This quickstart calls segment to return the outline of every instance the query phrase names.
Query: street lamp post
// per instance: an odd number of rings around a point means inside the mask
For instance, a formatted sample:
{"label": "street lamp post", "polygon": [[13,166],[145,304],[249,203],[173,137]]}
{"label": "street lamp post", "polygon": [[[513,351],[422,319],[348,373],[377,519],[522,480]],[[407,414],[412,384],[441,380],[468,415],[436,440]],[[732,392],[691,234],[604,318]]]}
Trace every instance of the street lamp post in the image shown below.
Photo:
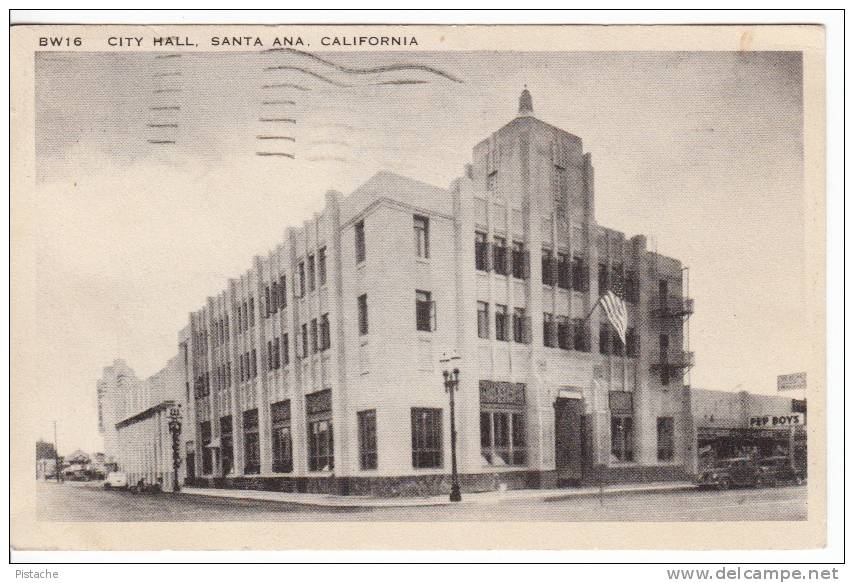
{"label": "street lamp post", "polygon": [[178,470],[181,464],[180,453],[181,416],[180,405],[175,405],[169,409],[169,416],[168,427],[172,437],[173,471],[173,493],[180,492],[180,487],[178,475]]}
{"label": "street lamp post", "polygon": [[455,502],[461,501],[461,496],[457,469],[456,448],[455,405],[455,398],[454,394],[458,388],[459,378],[459,368],[454,364],[461,359],[458,355],[448,357],[443,357],[440,362],[446,367],[443,373],[445,390],[449,395],[450,419],[451,443],[451,461],[452,467],[450,501]]}

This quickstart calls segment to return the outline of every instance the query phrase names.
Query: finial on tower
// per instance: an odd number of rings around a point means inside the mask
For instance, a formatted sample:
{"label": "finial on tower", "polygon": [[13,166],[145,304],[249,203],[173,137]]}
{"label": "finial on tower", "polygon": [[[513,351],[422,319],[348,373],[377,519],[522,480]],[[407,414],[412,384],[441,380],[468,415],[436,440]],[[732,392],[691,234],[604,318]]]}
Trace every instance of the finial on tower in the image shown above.
{"label": "finial on tower", "polygon": [[523,91],[520,96],[519,101],[519,105],[518,112],[519,116],[533,115],[533,106],[531,93],[527,90],[527,85],[525,85]]}

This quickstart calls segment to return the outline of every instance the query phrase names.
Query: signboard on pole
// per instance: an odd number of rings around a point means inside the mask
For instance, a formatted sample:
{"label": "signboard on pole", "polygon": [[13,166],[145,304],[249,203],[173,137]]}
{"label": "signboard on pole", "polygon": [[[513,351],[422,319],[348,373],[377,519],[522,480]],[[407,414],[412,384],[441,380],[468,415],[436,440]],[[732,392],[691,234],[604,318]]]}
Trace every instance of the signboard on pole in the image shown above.
{"label": "signboard on pole", "polygon": [[777,380],[777,390],[780,391],[806,390],[806,372],[799,372],[791,374],[778,375]]}

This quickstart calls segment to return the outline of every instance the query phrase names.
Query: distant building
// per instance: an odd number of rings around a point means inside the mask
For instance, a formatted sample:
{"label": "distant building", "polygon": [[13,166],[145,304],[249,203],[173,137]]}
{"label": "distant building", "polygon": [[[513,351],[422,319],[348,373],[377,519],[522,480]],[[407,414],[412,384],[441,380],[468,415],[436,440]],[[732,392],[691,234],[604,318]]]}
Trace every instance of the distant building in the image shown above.
{"label": "distant building", "polygon": [[97,399],[98,429],[103,438],[106,463],[115,463],[118,457],[118,445],[115,424],[128,416],[128,411],[134,411],[140,390],[140,382],[133,371],[124,360],[116,359],[111,366],[104,367],[101,378],[97,383]]}
{"label": "distant building", "polygon": [[[136,484],[140,479],[149,484],[161,482],[166,490],[172,489],[172,438],[169,432],[167,416],[173,407],[180,407],[182,415],[186,417],[188,412],[186,401],[187,391],[186,378],[186,342],[182,340],[180,353],[172,358],[163,369],[142,381],[133,376],[134,382],[126,384],[121,403],[115,409],[124,415],[114,423],[111,432],[115,449],[111,459],[120,470],[128,474],[129,483]],[[180,457],[184,462],[186,442],[193,443],[193,423],[184,418],[182,426]],[[187,467],[182,463],[180,480],[184,480]]]}

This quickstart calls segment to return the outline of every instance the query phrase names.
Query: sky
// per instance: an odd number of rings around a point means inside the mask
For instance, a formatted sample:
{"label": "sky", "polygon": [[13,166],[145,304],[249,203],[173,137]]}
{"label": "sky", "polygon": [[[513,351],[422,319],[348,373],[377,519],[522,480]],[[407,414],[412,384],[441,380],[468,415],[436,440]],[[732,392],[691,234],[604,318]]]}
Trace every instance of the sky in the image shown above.
{"label": "sky", "polygon": [[[301,53],[191,53],[172,58],[140,53],[36,53],[35,85],[36,205],[40,246],[36,264],[40,311],[52,325],[42,332],[45,355],[54,365],[38,378],[36,400],[61,413],[59,449],[100,449],[96,425],[95,384],[103,367],[123,357],[141,378],[156,373],[177,350],[177,337],[190,312],[283,239],[284,231],[322,210],[327,189],[348,193],[382,169],[444,187],[461,174],[475,144],[515,117],[519,93],[527,84],[537,117],[580,137],[595,166],[596,222],[631,235],[647,234],[649,246],[690,266],[690,292],[697,304],[690,322],[690,347],[697,355],[690,381],[694,387],[774,393],[777,375],[805,369],[800,329],[804,326],[803,123],[800,53],[674,53],[366,52],[322,53],[326,63]],[[43,436],[52,437],[52,421],[44,420]]]}

